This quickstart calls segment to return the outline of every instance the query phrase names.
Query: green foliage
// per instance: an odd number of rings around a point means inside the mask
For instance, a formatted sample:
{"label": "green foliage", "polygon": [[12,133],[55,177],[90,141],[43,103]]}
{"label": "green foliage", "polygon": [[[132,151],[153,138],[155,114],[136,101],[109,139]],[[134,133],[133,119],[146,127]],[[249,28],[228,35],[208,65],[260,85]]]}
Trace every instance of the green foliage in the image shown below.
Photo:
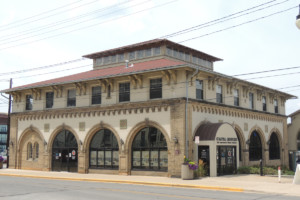
{"label": "green foliage", "polygon": [[[238,171],[238,174],[260,174],[260,167],[258,166],[242,166],[244,167],[239,167],[237,171]],[[266,175],[278,175],[278,167],[272,166],[266,166],[264,167],[263,168],[263,174]],[[285,166],[281,169],[282,176],[283,175],[294,175],[294,172],[290,170]]]}
{"label": "green foliage", "polygon": [[207,168],[204,163],[201,163],[200,165],[199,163],[198,170],[195,170],[195,177],[203,177],[207,175]]}

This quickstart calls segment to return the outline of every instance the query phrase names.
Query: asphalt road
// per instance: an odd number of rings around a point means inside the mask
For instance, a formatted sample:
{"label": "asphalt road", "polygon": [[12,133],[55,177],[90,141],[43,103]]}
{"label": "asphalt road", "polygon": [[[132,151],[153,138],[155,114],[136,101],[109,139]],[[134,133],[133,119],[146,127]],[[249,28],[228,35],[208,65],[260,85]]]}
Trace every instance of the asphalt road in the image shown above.
{"label": "asphalt road", "polygon": [[230,192],[207,190],[193,189],[169,187],[159,187],[124,184],[105,183],[95,182],[73,181],[55,180],[41,179],[27,178],[8,176],[0,176],[0,199],[11,200],[23,200],[27,199],[34,200],[36,199],[41,200],[55,199],[70,200],[96,199],[113,200],[119,199],[126,200],[131,200],[162,199],[167,200],[171,199],[204,200],[277,200],[299,200],[299,197],[295,197],[283,196],[268,194],[247,193],[241,192]]}

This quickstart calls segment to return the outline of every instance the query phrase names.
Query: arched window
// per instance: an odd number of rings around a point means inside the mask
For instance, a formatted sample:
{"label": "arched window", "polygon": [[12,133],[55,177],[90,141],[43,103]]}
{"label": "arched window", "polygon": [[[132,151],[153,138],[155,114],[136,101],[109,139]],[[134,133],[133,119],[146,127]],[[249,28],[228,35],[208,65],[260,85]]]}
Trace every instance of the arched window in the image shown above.
{"label": "arched window", "polygon": [[257,161],[261,159],[262,159],[262,147],[261,140],[259,134],[255,131],[253,132],[252,133],[250,138],[249,151],[249,160],[252,161]]}
{"label": "arched window", "polygon": [[38,159],[39,157],[39,144],[37,142],[34,144],[35,152],[35,159]]}
{"label": "arched window", "polygon": [[90,168],[109,168],[114,169],[112,168],[118,169],[119,165],[119,148],[117,140],[115,136],[110,130],[106,129],[101,129],[103,130],[98,131],[93,137],[90,144]]}
{"label": "arched window", "polygon": [[33,153],[32,155],[33,148],[32,147],[32,143],[29,142],[27,145],[27,159],[32,159]]}
{"label": "arched window", "polygon": [[272,160],[276,159],[280,159],[280,147],[277,135],[275,134],[277,133],[272,133],[271,138],[270,136],[269,152],[269,159]]}
{"label": "arched window", "polygon": [[297,142],[297,151],[300,151],[300,132],[298,133]]}
{"label": "arched window", "polygon": [[161,171],[167,171],[168,167],[168,152],[166,140],[163,134],[157,129],[153,127],[146,127],[139,131],[135,137],[132,144],[132,169],[141,169]]}

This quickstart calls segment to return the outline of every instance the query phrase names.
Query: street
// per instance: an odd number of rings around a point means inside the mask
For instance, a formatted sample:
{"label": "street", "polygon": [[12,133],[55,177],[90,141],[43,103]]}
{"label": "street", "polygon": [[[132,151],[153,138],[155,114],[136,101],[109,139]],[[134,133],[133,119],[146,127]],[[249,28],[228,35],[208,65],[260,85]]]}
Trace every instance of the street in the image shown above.
{"label": "street", "polygon": [[78,200],[85,199],[103,199],[107,200],[114,199],[125,199],[131,200],[136,199],[140,200],[145,199],[187,199],[191,200],[195,199],[204,200],[253,200],[257,199],[266,200],[277,200],[275,199],[294,200],[299,199],[299,197],[281,196],[281,195],[249,193],[241,192],[230,192],[207,190],[193,189],[169,187],[160,187],[136,185],[125,184],[105,183],[96,182],[74,181],[54,180],[44,179],[28,178],[8,176],[0,176],[1,187],[0,188],[0,199],[11,200],[16,199],[20,200],[33,199],[45,200],[50,199]]}

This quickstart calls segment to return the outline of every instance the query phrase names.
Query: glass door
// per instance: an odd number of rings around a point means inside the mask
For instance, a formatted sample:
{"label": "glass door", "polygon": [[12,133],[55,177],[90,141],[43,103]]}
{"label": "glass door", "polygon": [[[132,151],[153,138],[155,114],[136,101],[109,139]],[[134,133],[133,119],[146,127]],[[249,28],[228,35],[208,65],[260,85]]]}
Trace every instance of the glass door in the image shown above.
{"label": "glass door", "polygon": [[237,170],[236,159],[236,147],[232,146],[217,146],[217,175],[219,176],[224,175],[228,175],[235,174]]}

